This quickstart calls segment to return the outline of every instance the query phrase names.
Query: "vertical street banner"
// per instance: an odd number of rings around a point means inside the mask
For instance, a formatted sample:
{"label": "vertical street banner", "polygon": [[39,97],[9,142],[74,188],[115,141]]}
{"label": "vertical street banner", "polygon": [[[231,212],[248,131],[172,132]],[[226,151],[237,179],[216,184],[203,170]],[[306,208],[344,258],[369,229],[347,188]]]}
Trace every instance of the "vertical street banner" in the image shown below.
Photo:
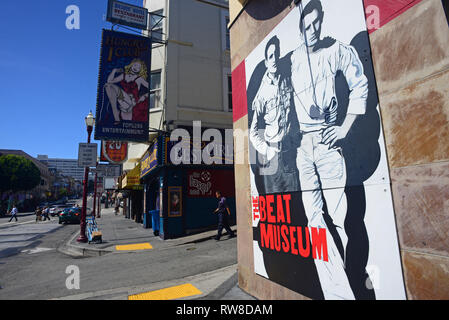
{"label": "vertical street banner", "polygon": [[246,92],[248,105],[249,147],[254,259],[255,273],[312,299],[406,299],[391,193],[391,187],[379,108],[379,103],[362,0],[302,0],[245,59]]}
{"label": "vertical street banner", "polygon": [[151,66],[151,38],[107,30],[103,30],[102,39],[99,76],[97,94],[97,100],[95,134],[95,140],[108,140],[121,141],[144,142],[148,141],[149,113],[149,74]]}

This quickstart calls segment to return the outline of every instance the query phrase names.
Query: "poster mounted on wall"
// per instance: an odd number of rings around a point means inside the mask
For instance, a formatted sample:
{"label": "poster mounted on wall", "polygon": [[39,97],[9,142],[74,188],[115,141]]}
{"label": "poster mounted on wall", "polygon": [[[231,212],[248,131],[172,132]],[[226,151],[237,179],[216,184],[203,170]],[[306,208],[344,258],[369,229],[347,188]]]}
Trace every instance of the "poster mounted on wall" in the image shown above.
{"label": "poster mounted on wall", "polygon": [[146,142],[148,138],[149,116],[149,71],[151,67],[151,38],[144,37],[115,31],[103,30],[102,37],[99,78],[98,83],[95,134],[95,140],[104,140]]}
{"label": "poster mounted on wall", "polygon": [[168,188],[168,217],[178,217],[182,216],[182,187],[180,186],[171,186],[169,187]]}
{"label": "poster mounted on wall", "polygon": [[289,13],[245,59],[246,92],[248,105],[249,147],[254,259],[255,273],[312,299],[406,299],[391,194],[390,181],[379,109],[378,97],[362,0],[345,0],[343,6],[340,1],[326,0],[303,0]]}

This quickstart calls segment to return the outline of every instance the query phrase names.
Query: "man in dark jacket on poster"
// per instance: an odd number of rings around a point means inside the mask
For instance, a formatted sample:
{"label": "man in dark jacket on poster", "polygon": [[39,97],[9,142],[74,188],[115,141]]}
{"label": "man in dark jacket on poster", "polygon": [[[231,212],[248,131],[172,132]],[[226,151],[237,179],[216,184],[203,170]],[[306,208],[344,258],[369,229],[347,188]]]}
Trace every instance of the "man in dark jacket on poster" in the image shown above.
{"label": "man in dark jacket on poster", "polygon": [[226,230],[230,238],[234,237],[234,233],[230,227],[229,224],[228,214],[230,217],[230,212],[226,202],[226,198],[222,196],[220,191],[216,191],[216,195],[217,199],[219,199],[218,207],[214,212],[214,213],[218,213],[218,233],[216,237],[215,238],[217,241],[220,240],[223,228],[223,226]]}

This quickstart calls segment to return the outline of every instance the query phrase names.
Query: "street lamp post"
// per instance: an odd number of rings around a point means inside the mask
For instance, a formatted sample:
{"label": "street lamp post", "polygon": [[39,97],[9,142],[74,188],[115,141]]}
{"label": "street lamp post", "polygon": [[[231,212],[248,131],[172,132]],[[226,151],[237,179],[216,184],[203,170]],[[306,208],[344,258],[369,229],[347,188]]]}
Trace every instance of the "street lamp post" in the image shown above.
{"label": "street lamp post", "polygon": [[[80,235],[77,239],[78,242],[87,242],[88,240],[86,236],[86,217],[87,193],[88,181],[89,167],[85,167],[84,181],[83,190],[83,203],[81,216],[80,227]],[[91,134],[92,132],[95,119],[91,111],[86,118],[85,116],[85,121],[87,129],[88,134],[88,138],[87,143],[90,143]]]}
{"label": "street lamp post", "polygon": [[101,216],[101,196],[99,193],[98,198],[98,203],[97,214],[97,218],[100,218]]}
{"label": "street lamp post", "polygon": [[[97,187],[97,170],[95,170],[94,187],[93,203],[93,207],[92,216],[94,216],[95,218],[96,210],[96,203]],[[97,164],[98,166],[98,163]]]}

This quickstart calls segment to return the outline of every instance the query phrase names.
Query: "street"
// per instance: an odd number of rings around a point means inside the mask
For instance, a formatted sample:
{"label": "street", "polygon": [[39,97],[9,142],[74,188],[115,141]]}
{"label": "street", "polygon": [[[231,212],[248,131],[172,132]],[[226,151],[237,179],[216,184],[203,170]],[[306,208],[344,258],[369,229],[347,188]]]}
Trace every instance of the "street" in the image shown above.
{"label": "street", "polygon": [[[111,297],[94,295],[89,293],[129,287],[150,286],[154,283],[167,282],[215,270],[236,264],[237,256],[236,238],[228,239],[224,237],[222,241],[209,240],[161,249],[107,254],[99,257],[73,257],[57,250],[80,229],[78,224],[59,225],[57,217],[52,217],[50,221],[36,223],[34,214],[23,217],[19,216],[19,221],[7,223],[9,219],[3,218],[0,223],[0,299],[51,299],[69,297],[82,299],[93,295],[97,299],[117,298],[117,294]],[[67,280],[73,267],[79,271],[79,289],[67,287]],[[126,223],[133,223],[135,228],[142,228],[141,225],[127,219]],[[155,241],[164,241],[158,237]]]}

